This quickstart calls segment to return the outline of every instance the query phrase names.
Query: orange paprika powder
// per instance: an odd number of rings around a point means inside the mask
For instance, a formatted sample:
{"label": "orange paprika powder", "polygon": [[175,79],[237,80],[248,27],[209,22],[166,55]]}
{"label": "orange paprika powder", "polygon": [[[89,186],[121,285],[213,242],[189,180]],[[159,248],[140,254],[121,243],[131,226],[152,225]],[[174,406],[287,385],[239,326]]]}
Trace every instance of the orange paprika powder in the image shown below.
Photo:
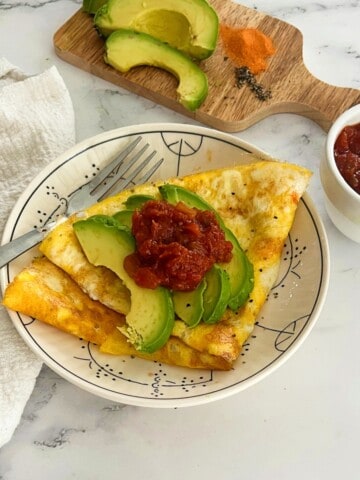
{"label": "orange paprika powder", "polygon": [[233,62],[239,66],[247,66],[251,72],[255,75],[266,70],[267,66],[267,58],[277,52],[274,46],[272,40],[259,30],[254,28],[246,28],[242,29],[224,25],[220,25],[220,33],[225,53]]}

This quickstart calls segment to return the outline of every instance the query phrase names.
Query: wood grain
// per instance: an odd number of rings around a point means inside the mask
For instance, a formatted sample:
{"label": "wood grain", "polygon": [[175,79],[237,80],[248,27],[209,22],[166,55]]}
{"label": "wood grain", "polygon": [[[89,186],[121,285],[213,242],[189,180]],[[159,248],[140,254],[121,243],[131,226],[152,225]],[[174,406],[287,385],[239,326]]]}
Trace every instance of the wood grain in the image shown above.
{"label": "wood grain", "polygon": [[258,28],[272,39],[276,47],[276,54],[270,58],[267,70],[256,77],[261,84],[272,92],[272,98],[266,101],[258,100],[246,85],[240,89],[235,85],[234,64],[226,56],[219,39],[216,51],[210,58],[201,63],[201,68],[206,72],[209,82],[209,96],[197,112],[189,112],[176,101],[177,80],[168,72],[151,67],[137,67],[125,74],[121,74],[103,62],[104,41],[98,34],[93,25],[92,17],[80,10],[73,15],[54,35],[54,45],[57,55],[67,62],[117,85],[219,130],[230,132],[236,132],[247,128],[267,116],[278,113],[296,113],[312,119],[327,131],[338,115],[352,106],[360,103],[360,90],[332,86],[314,77],[305,67],[302,56],[303,40],[301,32],[296,28],[280,20],[227,0],[209,0],[217,11],[221,23],[242,28]]}

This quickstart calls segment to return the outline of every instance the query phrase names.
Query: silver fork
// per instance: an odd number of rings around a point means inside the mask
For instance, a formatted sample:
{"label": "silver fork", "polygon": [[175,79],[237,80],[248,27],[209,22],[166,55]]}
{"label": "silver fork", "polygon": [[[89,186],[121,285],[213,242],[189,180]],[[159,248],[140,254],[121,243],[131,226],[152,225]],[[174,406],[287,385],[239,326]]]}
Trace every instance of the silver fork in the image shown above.
{"label": "silver fork", "polygon": [[[84,185],[69,197],[66,210],[60,221],[68,217],[74,213],[80,211],[97,202],[103,198],[116,186],[118,191],[125,188],[142,172],[157,152],[154,150],[138,165],[125,177],[123,177],[141,158],[150,145],[146,144],[127,161],[128,157],[142,139],[142,137],[137,137],[111,162],[103,169],[89,182]],[[0,268],[31,248],[42,241],[46,234],[58,224],[59,220],[51,222],[40,228],[32,230],[21,236],[0,247]],[[163,161],[163,157],[150,168],[146,172],[137,183],[145,183],[159,167]]]}

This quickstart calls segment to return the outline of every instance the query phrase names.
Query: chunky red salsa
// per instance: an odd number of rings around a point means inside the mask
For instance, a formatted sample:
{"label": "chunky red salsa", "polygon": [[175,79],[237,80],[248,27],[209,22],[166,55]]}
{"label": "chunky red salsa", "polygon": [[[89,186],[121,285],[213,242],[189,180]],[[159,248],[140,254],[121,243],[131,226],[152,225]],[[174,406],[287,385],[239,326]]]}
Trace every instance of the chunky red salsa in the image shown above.
{"label": "chunky red salsa", "polygon": [[360,122],[358,124],[347,126],[342,130],[335,143],[334,150],[335,161],[340,172],[343,177],[353,190],[360,194]]}
{"label": "chunky red salsa", "polygon": [[132,219],[132,232],[136,241],[136,251],[132,254],[125,258],[124,265],[126,270],[138,285],[147,288],[154,288],[161,285],[173,290],[182,291],[190,291],[196,288],[206,273],[214,263],[229,262],[232,256],[232,244],[225,239],[224,232],[220,227],[213,212],[190,208],[181,202],[174,206],[164,201],[150,201],[145,203],[141,209],[134,212]]}

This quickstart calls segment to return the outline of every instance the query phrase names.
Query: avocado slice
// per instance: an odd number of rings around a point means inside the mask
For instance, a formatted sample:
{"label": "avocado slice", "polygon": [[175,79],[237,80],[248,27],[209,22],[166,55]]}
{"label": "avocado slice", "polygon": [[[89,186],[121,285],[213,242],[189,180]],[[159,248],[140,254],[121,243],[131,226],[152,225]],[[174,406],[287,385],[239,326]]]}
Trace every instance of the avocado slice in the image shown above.
{"label": "avocado slice", "polygon": [[129,339],[136,349],[143,352],[152,353],[162,347],[167,341],[172,331],[174,323],[174,313],[173,304],[170,292],[164,288],[148,289],[139,287],[127,273],[124,267],[124,258],[135,250],[135,241],[126,227],[122,227],[114,218],[103,215],[96,215],[80,221],[73,223],[74,231],[89,262],[97,266],[105,266],[117,274],[131,293],[131,303],[130,310],[126,317],[126,325],[121,330]]}
{"label": "avocado slice", "polygon": [[122,225],[127,226],[131,232],[132,226],[132,217],[135,210],[141,208],[144,203],[150,200],[155,200],[155,197],[149,195],[141,194],[135,194],[128,197],[124,204],[126,209],[120,211],[113,215],[113,219],[114,218]]}
{"label": "avocado slice", "polygon": [[242,249],[233,233],[225,225],[221,217],[211,205],[195,193],[177,185],[167,184],[159,186],[159,190],[163,198],[169,202],[175,204],[181,201],[189,206],[204,210],[210,210],[214,212],[219,223],[225,234],[225,238],[233,244],[233,253],[231,261],[225,264],[220,265],[227,273],[229,277],[231,293],[228,304],[231,309],[235,310],[244,304],[253,288],[254,277],[253,266]]}
{"label": "avocado slice", "polygon": [[205,73],[193,62],[188,57],[177,50],[147,34],[139,33],[129,30],[120,29],[112,33],[107,39],[106,44],[105,62],[121,72],[126,72],[135,66],[148,65],[161,68],[173,74],[179,81],[177,91],[179,98],[179,102],[188,110],[193,111],[200,107],[208,93],[208,82]]}
{"label": "avocado slice", "polygon": [[129,29],[140,32],[146,33],[164,42],[188,55],[192,58],[201,60],[209,57],[214,51],[217,43],[219,27],[219,20],[216,11],[210,6],[206,0],[113,0],[109,0],[104,6],[97,11],[94,21],[96,27],[105,37],[118,29]]}
{"label": "avocado slice", "polygon": [[83,11],[92,15],[96,13],[98,9],[104,5],[108,1],[106,0],[83,0],[83,4],[82,7]]}
{"label": "avocado slice", "polygon": [[233,255],[232,260],[228,263],[221,264],[222,268],[227,272],[230,280],[231,293],[228,305],[232,310],[236,310],[242,306],[245,303],[254,287],[254,273],[253,266],[239,244],[231,230],[225,227],[225,238],[233,244]]}
{"label": "avocado slice", "polygon": [[219,265],[215,264],[205,275],[206,287],[203,296],[204,307],[203,320],[205,323],[212,324],[217,323],[223,315],[228,305],[231,293],[229,277],[226,271],[222,269]]}
{"label": "avocado slice", "polygon": [[152,195],[140,194],[136,194],[129,196],[125,202],[124,203],[127,209],[131,210],[135,210],[141,208],[145,202],[149,201],[150,200],[155,200],[155,197],[151,196]]}
{"label": "avocado slice", "polygon": [[120,224],[127,227],[129,231],[130,232],[132,228],[132,220],[133,210],[129,210],[125,209],[127,210],[122,210],[113,215],[113,218]]}
{"label": "avocado slice", "polygon": [[190,327],[195,327],[201,320],[203,316],[204,311],[203,298],[203,294],[206,287],[206,282],[204,278],[195,290],[187,292],[175,291],[173,293],[173,299],[175,312],[178,317],[182,320]]}

